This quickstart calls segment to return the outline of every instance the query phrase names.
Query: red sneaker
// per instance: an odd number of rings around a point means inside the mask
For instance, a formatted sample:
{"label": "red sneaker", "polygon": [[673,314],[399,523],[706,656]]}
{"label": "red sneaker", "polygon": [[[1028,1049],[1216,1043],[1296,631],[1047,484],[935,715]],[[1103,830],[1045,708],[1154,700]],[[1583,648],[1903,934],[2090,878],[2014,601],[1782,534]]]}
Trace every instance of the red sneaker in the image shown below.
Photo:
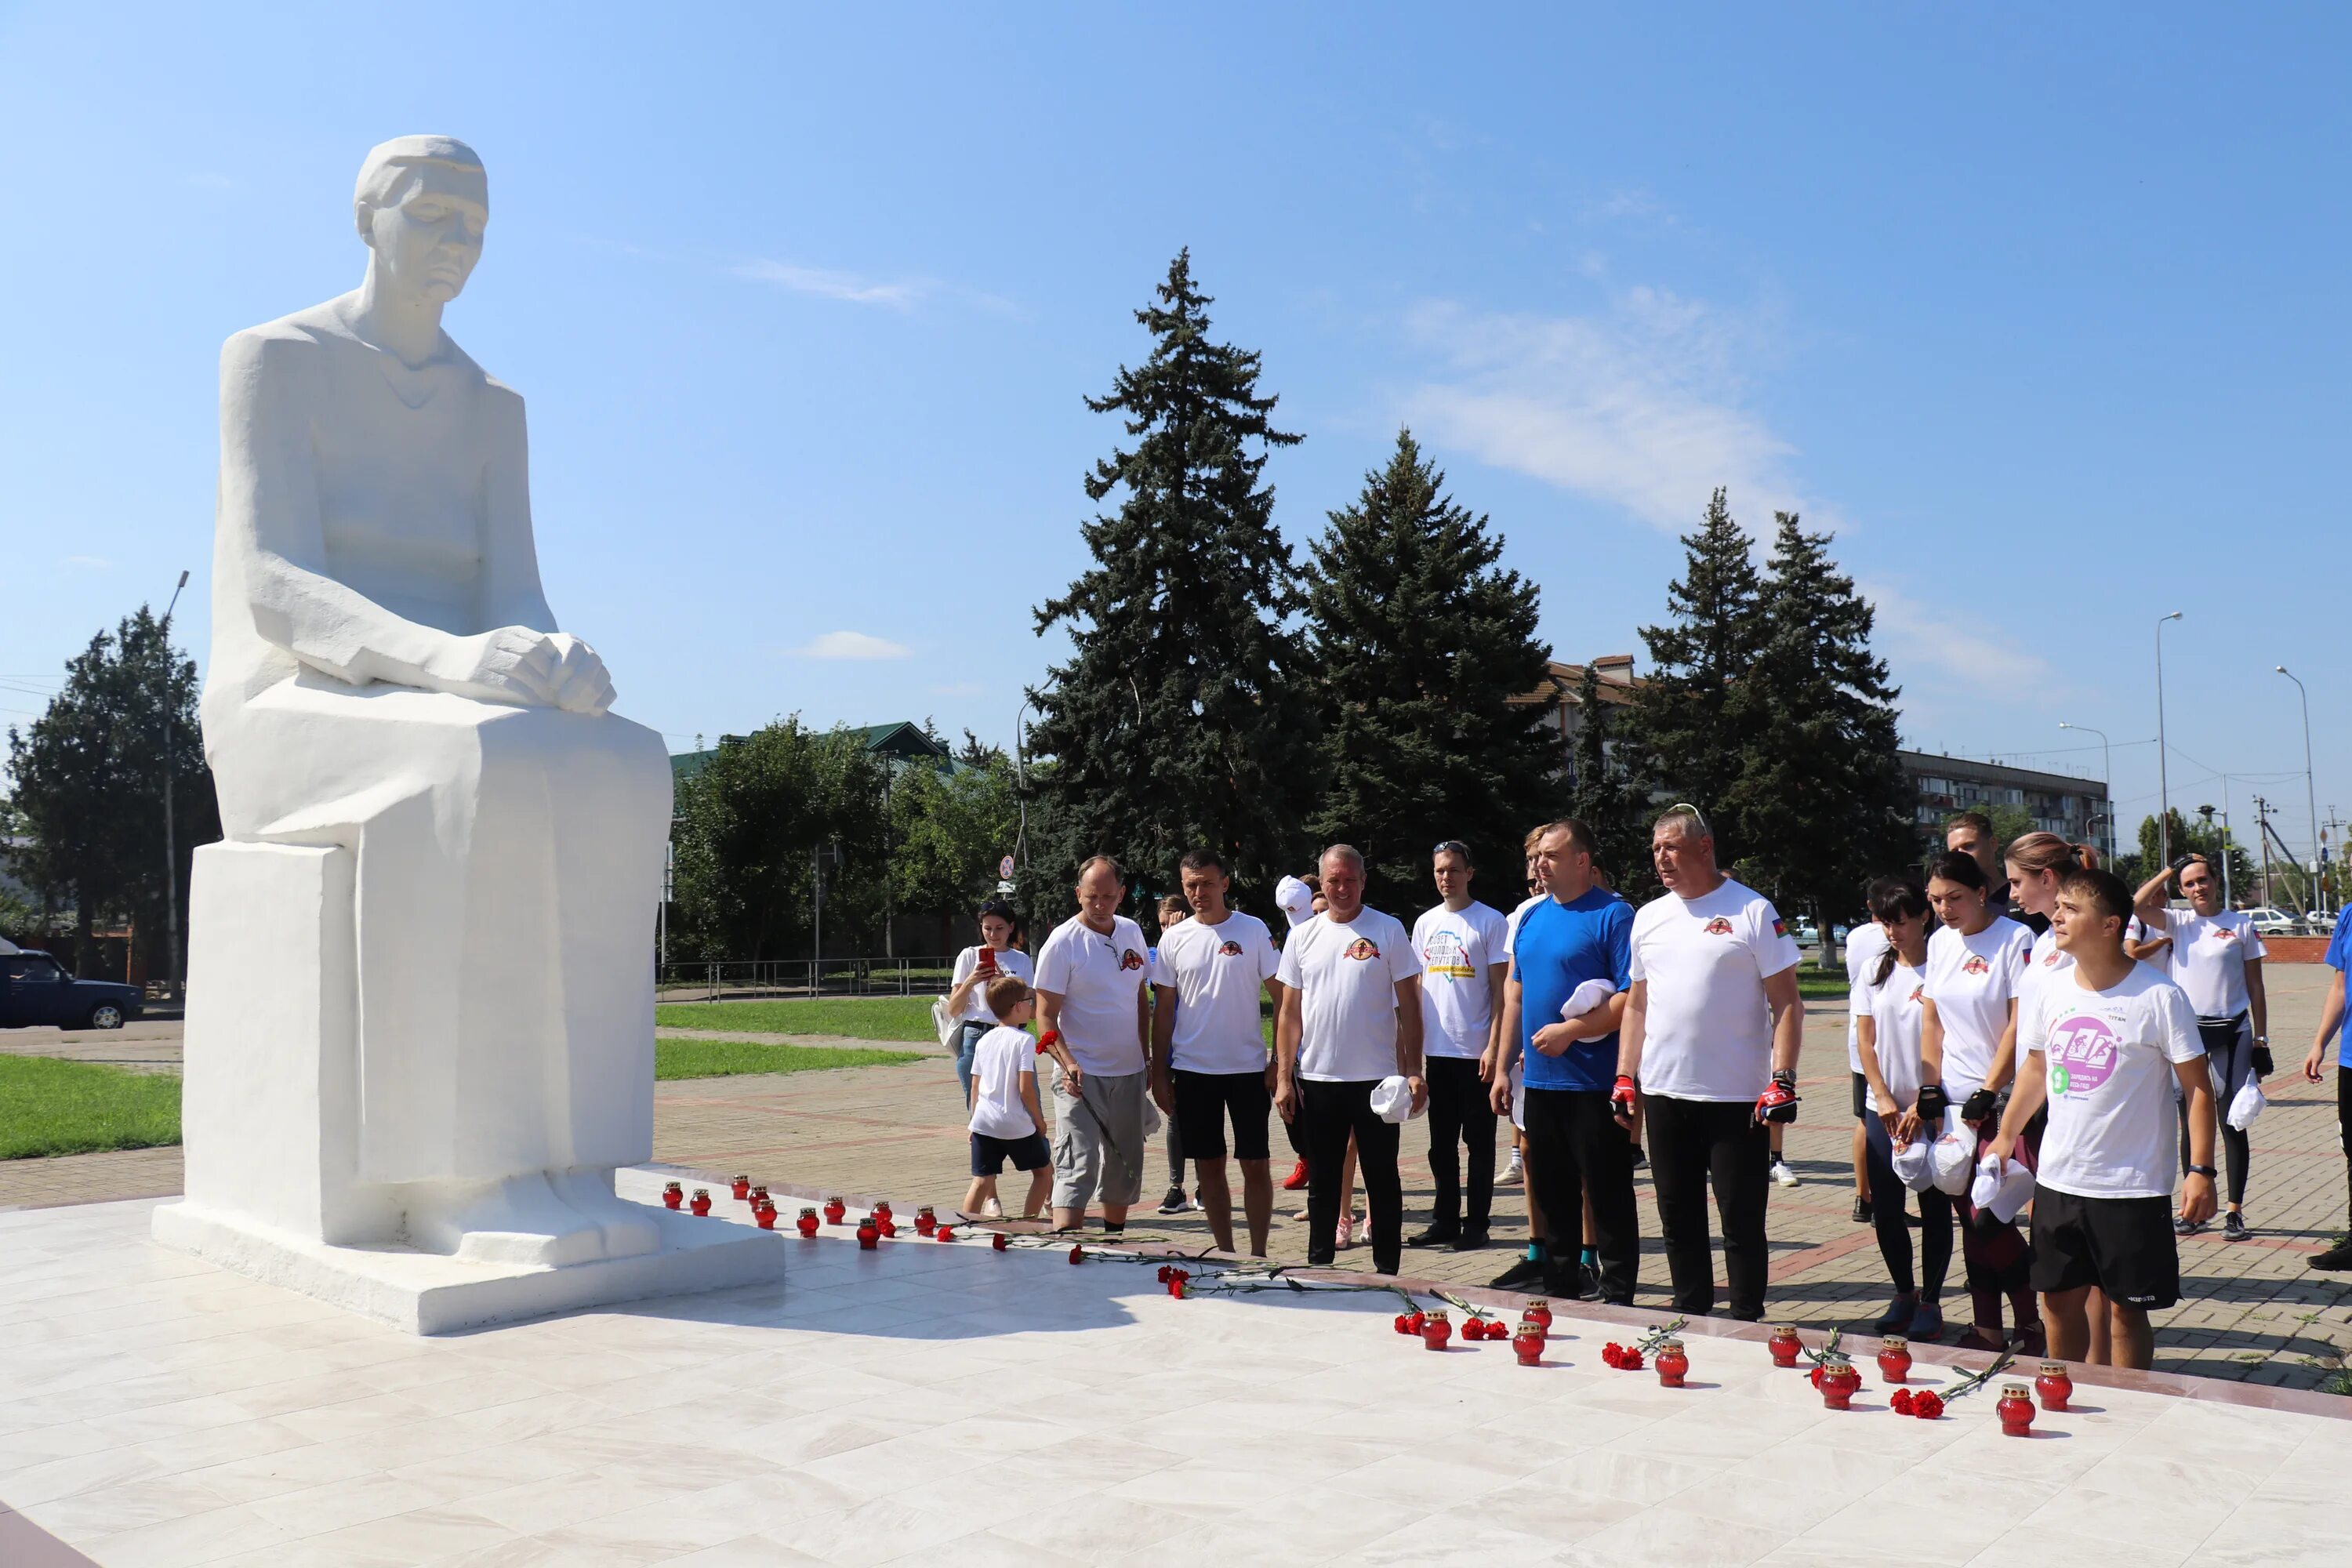
{"label": "red sneaker", "polygon": [[1281,1184],[1283,1189],[1294,1191],[1303,1189],[1307,1186],[1308,1178],[1306,1162],[1302,1158],[1297,1161],[1293,1171]]}

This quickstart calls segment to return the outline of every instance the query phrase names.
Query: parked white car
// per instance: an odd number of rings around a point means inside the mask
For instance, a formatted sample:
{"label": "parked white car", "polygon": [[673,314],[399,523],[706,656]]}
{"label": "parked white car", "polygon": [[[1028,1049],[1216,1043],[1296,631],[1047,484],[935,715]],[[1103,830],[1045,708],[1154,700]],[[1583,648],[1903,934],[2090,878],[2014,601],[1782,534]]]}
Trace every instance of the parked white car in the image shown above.
{"label": "parked white car", "polygon": [[2256,907],[2244,910],[2257,932],[2265,937],[2300,934],[2301,923],[2297,917],[2270,907]]}

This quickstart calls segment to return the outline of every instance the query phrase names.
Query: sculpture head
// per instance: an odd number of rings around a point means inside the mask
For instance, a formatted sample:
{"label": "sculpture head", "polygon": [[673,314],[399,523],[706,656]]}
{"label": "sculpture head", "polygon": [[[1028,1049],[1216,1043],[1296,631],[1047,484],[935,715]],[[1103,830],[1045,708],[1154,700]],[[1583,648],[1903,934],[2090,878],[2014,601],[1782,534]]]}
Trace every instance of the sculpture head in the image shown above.
{"label": "sculpture head", "polygon": [[371,266],[379,286],[393,294],[439,306],[457,297],[479,258],[488,215],[487,176],[478,156],[463,142],[446,136],[421,135],[394,138],[373,148],[364,161],[354,193],[354,218],[359,234],[373,253]]}

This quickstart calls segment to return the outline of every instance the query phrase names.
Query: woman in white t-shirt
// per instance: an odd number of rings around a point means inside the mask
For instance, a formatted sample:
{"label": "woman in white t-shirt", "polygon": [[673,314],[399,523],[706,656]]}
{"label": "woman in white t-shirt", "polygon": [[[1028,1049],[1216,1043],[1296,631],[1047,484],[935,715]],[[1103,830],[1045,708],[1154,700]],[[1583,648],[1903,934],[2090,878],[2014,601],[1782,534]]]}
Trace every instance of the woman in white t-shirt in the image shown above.
{"label": "woman in white t-shirt", "polygon": [[[2229,1125],[2226,1115],[2233,1099],[2247,1081],[2267,1077],[2272,1066],[2267,1041],[2267,1008],[2262,965],[2266,949],[2247,913],[2223,909],[2220,880],[2208,858],[2194,854],[2137,889],[2135,911],[2153,940],[2143,960],[2157,963],[2186,994],[2195,1012],[2214,1089],[2228,1179],[2224,1239],[2242,1240],[2250,1235],[2241,1210],[2251,1164],[2247,1131]],[[2167,908],[2166,887],[2175,876],[2191,908],[2185,912]],[[2182,1121],[2181,1159],[2188,1160],[2186,1097],[2176,1097]],[[2182,1219],[2175,1224],[2179,1235],[2194,1234],[2205,1225]]]}
{"label": "woman in white t-shirt", "polygon": [[949,1043],[953,1052],[955,1068],[968,1105],[971,1100],[971,1065],[978,1040],[1000,1022],[989,1007],[985,992],[990,982],[1003,974],[1034,984],[1034,967],[1030,956],[1018,946],[1022,934],[1020,921],[1010,903],[993,897],[982,905],[976,914],[982,942],[958,953],[946,1002],[949,1016],[958,1023]]}
{"label": "woman in white t-shirt", "polygon": [[[1998,1096],[2014,1076],[2017,1001],[2033,938],[2023,925],[1990,910],[1988,878],[1971,855],[1950,851],[1934,859],[1927,891],[1941,926],[1928,941],[1922,1030],[1924,1052],[1939,1063],[1941,1086],[1966,1121],[1988,1140],[1996,1127]],[[1961,1199],[1963,1250],[1973,1311],[1973,1326],[1961,1342],[1968,1347],[2000,1351],[2012,1344],[2002,1326],[2003,1297],[2012,1304],[2020,1342],[2031,1352],[2042,1335],[2038,1306],[2030,1288],[2028,1248],[2015,1224],[1999,1224]]]}
{"label": "woman in white t-shirt", "polygon": [[1875,1331],[1931,1342],[1940,1340],[1945,1326],[1939,1300],[1952,1249],[1953,1211],[1950,1196],[1933,1185],[1917,1194],[1921,1219],[1920,1276],[1913,1273],[1913,1250],[1906,1212],[1906,1185],[1893,1171],[1893,1154],[1920,1138],[1934,1138],[1944,1116],[1939,1065],[1926,1051],[1923,1029],[1930,911],[1927,891],[1915,879],[1907,876],[1882,879],[1870,889],[1868,907],[1884,940],[1864,974],[1857,976],[1850,992],[1860,1070],[1866,1086],[1863,1124],[1872,1198],[1871,1219],[1895,1294]]}

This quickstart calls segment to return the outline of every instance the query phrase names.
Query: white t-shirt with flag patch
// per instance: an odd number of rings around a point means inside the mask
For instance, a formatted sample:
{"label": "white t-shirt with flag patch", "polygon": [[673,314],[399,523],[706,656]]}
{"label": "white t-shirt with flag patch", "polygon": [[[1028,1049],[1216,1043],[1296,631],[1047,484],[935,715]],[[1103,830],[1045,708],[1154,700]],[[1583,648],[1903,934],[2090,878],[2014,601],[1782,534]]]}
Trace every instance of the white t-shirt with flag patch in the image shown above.
{"label": "white t-shirt with flag patch", "polygon": [[2176,910],[2167,911],[2168,927],[2157,934],[2169,937],[2171,945],[2162,958],[2167,975],[2186,993],[2195,1012],[2201,1016],[2231,1019],[2249,1008],[2245,963],[2266,957],[2266,948],[2245,910],[2222,910],[2210,917]]}
{"label": "white t-shirt with flag patch", "polygon": [[1279,960],[1265,923],[1253,916],[1234,910],[1213,926],[1188,919],[1166,932],[1156,952],[1150,983],[1174,990],[1176,1008],[1171,1039],[1171,1068],[1190,1072],[1225,1075],[1263,1071],[1266,1058],[1258,1003],[1265,979],[1275,973]]}
{"label": "white t-shirt with flag patch", "polygon": [[1419,962],[1406,930],[1394,917],[1365,907],[1349,923],[1339,923],[1328,911],[1294,930],[1283,948],[1276,979],[1300,991],[1302,1029],[1296,1070],[1301,1079],[1330,1082],[1363,1082],[1397,1075],[1397,984],[1419,973]]}
{"label": "white t-shirt with flag patch", "polygon": [[1640,1079],[1644,1093],[1697,1100],[1753,1101],[1769,1082],[1772,1022],[1763,981],[1794,967],[1801,953],[1769,900],[1728,878],[1715,891],[1689,900],[1669,893],[1642,907],[1635,915],[1631,939],[1630,979],[1647,987]]}

